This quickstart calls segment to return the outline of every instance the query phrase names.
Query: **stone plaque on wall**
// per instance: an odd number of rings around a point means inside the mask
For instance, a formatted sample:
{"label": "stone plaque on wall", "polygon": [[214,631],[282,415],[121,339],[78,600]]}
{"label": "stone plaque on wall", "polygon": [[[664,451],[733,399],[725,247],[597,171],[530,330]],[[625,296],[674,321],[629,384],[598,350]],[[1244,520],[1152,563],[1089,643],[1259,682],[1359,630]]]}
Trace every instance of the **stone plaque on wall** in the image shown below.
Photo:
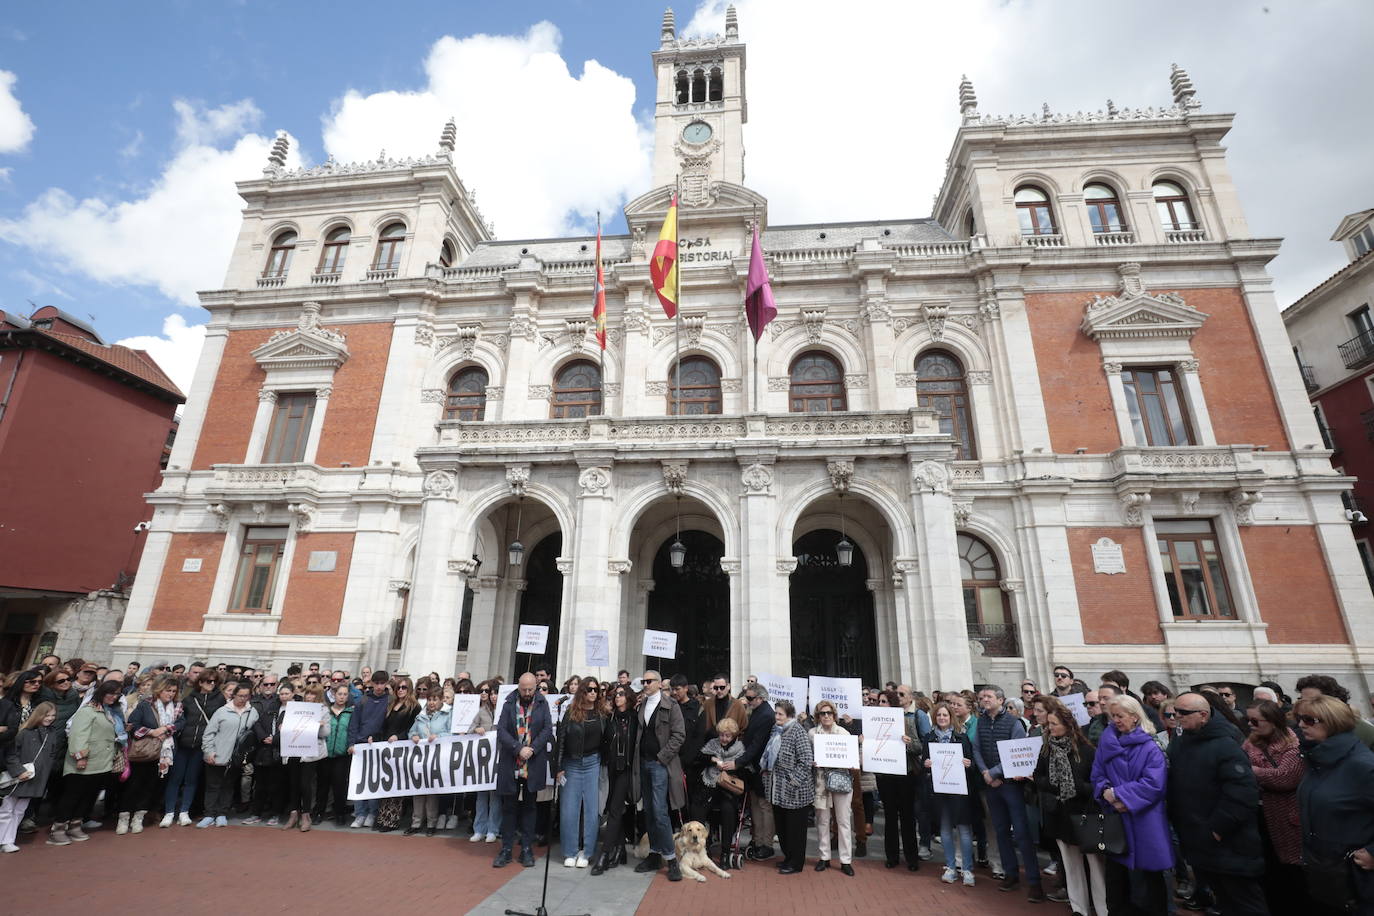
{"label": "stone plaque on wall", "polygon": [[182,572],[200,572],[202,568],[202,558],[185,558],[183,561]]}
{"label": "stone plaque on wall", "polygon": [[1094,572],[1101,574],[1118,574],[1126,572],[1122,546],[1109,538],[1103,537],[1091,545]]}
{"label": "stone plaque on wall", "polygon": [[337,558],[337,551],[311,551],[308,562],[308,571],[321,571],[326,572],[335,570]]}

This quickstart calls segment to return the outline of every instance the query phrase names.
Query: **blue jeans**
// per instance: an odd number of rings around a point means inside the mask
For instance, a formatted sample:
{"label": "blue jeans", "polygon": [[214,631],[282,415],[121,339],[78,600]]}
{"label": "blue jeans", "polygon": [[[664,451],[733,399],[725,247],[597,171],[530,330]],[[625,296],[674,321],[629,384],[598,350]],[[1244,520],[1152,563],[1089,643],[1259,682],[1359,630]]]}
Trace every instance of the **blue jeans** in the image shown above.
{"label": "blue jeans", "polygon": [[649,836],[651,852],[660,854],[666,861],[676,858],[669,818],[668,772],[666,767],[655,759],[641,761],[640,773],[641,781],[641,799]]}
{"label": "blue jeans", "polygon": [[354,801],[354,811],[355,819],[370,816],[376,817],[380,801],[380,799],[368,799]]}
{"label": "blue jeans", "polygon": [[959,839],[964,871],[971,871],[974,863],[972,844],[972,830],[969,824],[953,824],[950,814],[946,813],[941,817],[940,830],[940,838],[945,857],[946,868],[953,869],[957,868],[954,838],[956,831]]}
{"label": "blue jeans", "polygon": [[1018,852],[1025,882],[1035,886],[1041,883],[1037,854],[1030,830],[1021,784],[1011,781],[1005,781],[998,787],[986,787],[985,796],[989,813],[995,832],[1003,871],[1009,879],[1017,876]]}
{"label": "blue jeans", "polygon": [[191,807],[198,787],[203,766],[203,757],[199,748],[188,749],[177,746],[174,752],[173,764],[170,768],[164,793],[164,812],[168,814],[188,813]]}
{"label": "blue jeans", "polygon": [[[589,858],[594,854],[598,825],[600,760],[598,753],[591,753],[579,759],[568,759],[564,761],[565,784],[561,790],[560,802],[561,838],[564,857],[574,856],[580,851]],[[579,811],[582,820],[581,841],[578,841]]]}
{"label": "blue jeans", "polygon": [[500,805],[494,790],[477,793],[475,801],[475,814],[473,826],[473,835],[491,835],[498,834],[500,829]]}

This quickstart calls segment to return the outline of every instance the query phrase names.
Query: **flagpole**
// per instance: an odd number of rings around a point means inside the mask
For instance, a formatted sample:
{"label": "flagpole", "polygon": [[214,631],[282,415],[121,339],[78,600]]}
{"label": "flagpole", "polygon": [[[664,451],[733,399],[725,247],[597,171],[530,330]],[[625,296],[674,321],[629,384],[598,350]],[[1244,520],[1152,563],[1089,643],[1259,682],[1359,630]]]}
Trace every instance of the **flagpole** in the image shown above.
{"label": "flagpole", "polygon": [[[599,362],[598,366],[603,392],[603,401],[602,410],[605,414],[605,391],[606,383],[604,369],[605,348],[601,332],[605,319],[604,310],[599,320],[601,326],[598,326],[598,321],[594,315],[594,336],[597,340],[599,349]],[[600,212],[598,208],[597,215],[597,243],[595,256],[596,261],[593,267],[594,284],[599,276],[601,268],[601,254],[600,250],[601,228]],[[604,296],[604,291],[595,291],[594,296],[593,311],[596,311],[596,300],[598,296]]]}
{"label": "flagpole", "polygon": [[[753,351],[753,376],[751,382],[752,406],[752,413],[758,413],[758,387],[759,383],[758,368],[758,355],[759,341],[756,336]],[[757,208],[756,206],[753,224],[753,231],[755,236],[758,232]],[[751,337],[754,336],[751,332]]]}
{"label": "flagpole", "polygon": [[680,192],[680,172],[676,178],[674,198],[679,206],[674,208],[674,237],[677,248],[674,263],[674,302],[676,306],[675,317],[675,416],[681,416],[682,410],[681,365],[681,350],[680,346],[682,319],[681,282],[681,242],[679,230],[680,224],[679,214],[681,205]]}

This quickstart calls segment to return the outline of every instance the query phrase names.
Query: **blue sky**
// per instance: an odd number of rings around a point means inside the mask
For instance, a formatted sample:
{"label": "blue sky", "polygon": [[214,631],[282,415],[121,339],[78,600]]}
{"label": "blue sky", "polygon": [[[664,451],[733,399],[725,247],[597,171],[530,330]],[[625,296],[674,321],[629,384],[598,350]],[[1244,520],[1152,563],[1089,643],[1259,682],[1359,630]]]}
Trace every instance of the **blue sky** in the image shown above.
{"label": "blue sky", "polygon": [[[0,119],[0,309],[28,312],[28,300],[91,317],[108,340],[138,337],[182,381],[188,377],[204,319],[193,292],[219,286],[237,223],[232,181],[256,175],[275,129],[290,131],[305,162],[431,150],[446,114],[460,114],[459,170],[503,238],[576,231],[646,189],[652,87],[649,54],[657,45],[662,5],[624,0],[506,3],[441,2],[296,4],[276,2],[91,2],[9,4],[0,34]],[[1326,239],[1343,214],[1374,204],[1374,173],[1367,166],[1374,128],[1358,100],[1374,79],[1374,4],[1352,0],[1096,3],[1091,0],[968,0],[956,4],[881,0],[739,0],[741,36],[749,45],[748,183],[769,197],[772,222],[927,216],[957,124],[956,89],[962,72],[974,79],[983,112],[1037,111],[1044,100],[1058,111],[1168,104],[1170,62],[1189,68],[1205,110],[1237,112],[1228,159],[1254,234],[1286,237],[1285,252],[1271,267],[1284,305],[1341,266],[1341,251]],[[679,28],[715,33],[723,27],[723,2],[702,0],[678,9]]]}

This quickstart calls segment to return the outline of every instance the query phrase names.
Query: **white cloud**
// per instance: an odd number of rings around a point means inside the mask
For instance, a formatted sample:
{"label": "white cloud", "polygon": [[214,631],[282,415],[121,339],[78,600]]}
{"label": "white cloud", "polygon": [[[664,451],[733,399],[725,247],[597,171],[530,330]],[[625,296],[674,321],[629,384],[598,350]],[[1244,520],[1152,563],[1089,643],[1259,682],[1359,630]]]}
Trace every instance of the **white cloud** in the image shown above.
{"label": "white cloud", "polygon": [[34,135],[35,129],[33,122],[23,110],[19,100],[13,91],[18,79],[13,72],[0,70],[0,152],[7,153],[19,152],[26,147]]}
{"label": "white cloud", "polygon": [[182,315],[173,313],[165,318],[161,336],[149,335],[126,338],[115,343],[134,349],[145,350],[185,394],[189,391],[205,336],[206,325],[188,325]]}
{"label": "white cloud", "polygon": [[173,101],[173,108],[177,115],[176,137],[180,146],[213,146],[224,140],[236,138],[257,126],[263,115],[251,99],[245,99],[212,109],[207,109],[197,103],[183,99]]}
{"label": "white cloud", "polygon": [[[208,111],[191,108],[188,114],[176,103],[184,143],[142,198],[113,202],[94,197],[78,200],[62,189],[50,188],[26,207],[19,218],[0,221],[0,238],[30,249],[64,269],[79,272],[105,283],[150,285],[181,304],[195,305],[197,290],[219,287],[239,228],[241,204],[234,182],[260,174],[273,141],[253,133],[239,137],[229,149],[219,149],[204,142],[256,117],[252,102],[241,102]],[[300,164],[293,144],[290,166]]]}
{"label": "white cloud", "polygon": [[481,34],[459,39],[445,36],[434,44],[425,63],[428,85],[415,92],[346,93],[323,121],[324,147],[341,162],[371,159],[383,148],[394,157],[434,152],[444,122],[453,115],[459,128],[455,164],[467,187],[479,190],[479,206],[504,238],[550,236],[585,230],[597,209],[606,211],[647,190],[649,138],[633,117],[634,83],[594,61],[584,62],[580,76],[573,76],[559,52],[561,34],[550,22],[540,22],[518,37]]}
{"label": "white cloud", "polygon": [[[770,199],[770,220],[776,223],[929,215],[958,123],[957,88],[962,73],[972,78],[984,113],[1036,112],[1046,100],[1054,111],[1097,110],[1110,98],[1122,107],[1170,104],[1169,67],[1175,61],[1190,71],[1205,111],[1237,113],[1226,156],[1254,236],[1285,236],[1284,252],[1272,266],[1281,304],[1288,304],[1344,262],[1343,252],[1327,239],[1340,217],[1374,202],[1374,174],[1368,167],[1368,151],[1374,144],[1374,124],[1353,99],[1374,80],[1374,59],[1365,46],[1374,29],[1374,4],[1319,0],[1270,0],[1266,5],[1162,0],[1148,4],[1102,4],[1096,0],[1059,0],[1053,3],[977,0],[946,4],[877,0],[837,7],[829,0],[734,0],[748,54],[747,183]],[[723,32],[725,0],[701,3],[683,33],[716,34]]]}

